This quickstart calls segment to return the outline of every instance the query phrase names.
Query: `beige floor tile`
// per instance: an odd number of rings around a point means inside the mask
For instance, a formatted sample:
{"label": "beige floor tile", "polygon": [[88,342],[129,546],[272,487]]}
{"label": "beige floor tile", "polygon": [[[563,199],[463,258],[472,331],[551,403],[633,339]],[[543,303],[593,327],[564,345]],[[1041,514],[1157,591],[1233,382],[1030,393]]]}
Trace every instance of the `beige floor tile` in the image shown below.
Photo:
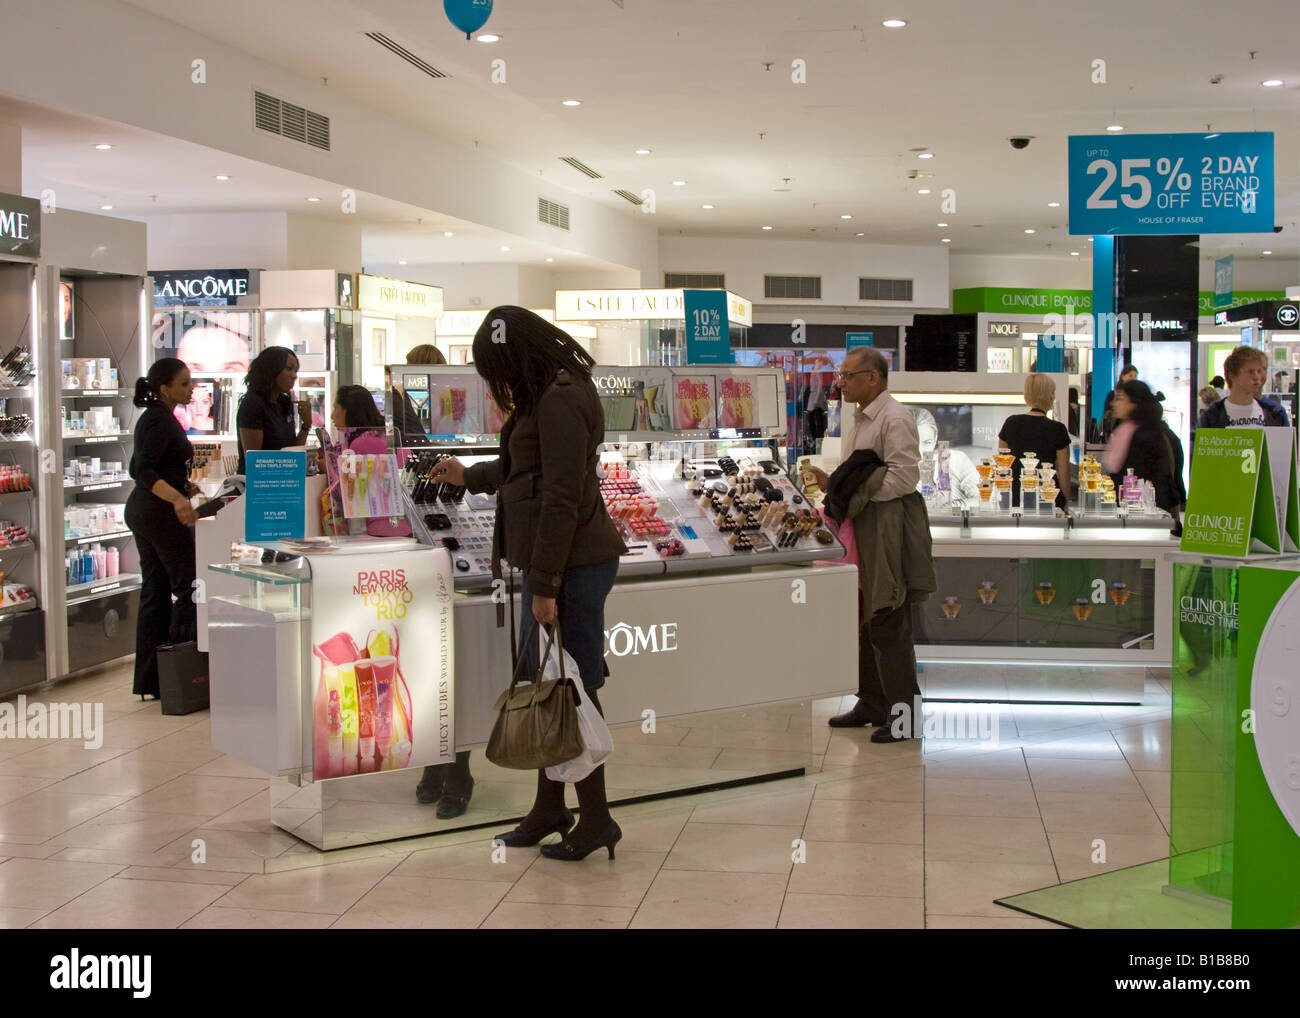
{"label": "beige floor tile", "polygon": [[506,901],[497,906],[482,924],[482,929],[626,929],[635,914],[635,908],[602,907],[597,906],[542,904]]}
{"label": "beige floor tile", "polygon": [[277,911],[264,909],[234,908],[218,906],[209,906],[182,925],[182,929],[325,929],[337,920],[333,914]]}
{"label": "beige floor tile", "polygon": [[1054,833],[1081,833],[1095,836],[1097,832],[1106,831],[1115,833],[1159,836],[1164,828],[1145,794],[1133,795],[1097,794],[1081,792],[1039,792],[1038,799],[1043,823],[1047,831]]}
{"label": "beige floor tile", "polygon": [[826,894],[790,893],[786,895],[778,927],[784,929],[919,929],[924,927],[923,902],[918,898],[895,898]]}
{"label": "beige floor tile", "polygon": [[48,910],[40,909],[5,907],[0,907],[0,929],[18,929],[25,928],[45,915]]}
{"label": "beige floor tile", "polygon": [[403,850],[391,849],[385,844],[358,845],[352,848],[337,849],[326,852],[304,843],[299,842],[282,854],[265,860],[265,871],[269,873],[280,872],[311,866],[328,866],[350,861],[379,858],[385,856],[403,859],[407,853]]}
{"label": "beige floor tile", "polygon": [[[200,825],[189,829],[168,844],[166,848],[179,851],[187,857],[201,847],[203,854],[208,857],[255,857],[261,859],[274,859],[299,843],[292,835],[277,829],[267,832],[236,831]],[[202,846],[194,846],[194,840],[202,840]]]}
{"label": "beige floor tile", "polygon": [[925,867],[925,903],[928,912],[940,915],[983,916],[1005,916],[1007,910],[993,903],[995,899],[1058,884],[1059,880],[1055,866],[1037,864],[938,861],[927,860]]}
{"label": "beige floor tile", "polygon": [[706,747],[683,745],[661,745],[634,743],[633,744],[616,746],[615,759],[622,763],[651,767],[658,766],[693,769],[710,769],[721,751],[721,747]]}
{"label": "beige floor tile", "polygon": [[604,850],[600,850],[581,862],[570,862],[540,858],[523,874],[506,896],[506,901],[579,905],[592,905],[636,908],[665,860],[665,853],[622,850],[616,850],[616,858],[611,861]]}
{"label": "beige floor tile", "polygon": [[62,833],[129,800],[124,796],[96,795],[80,795],[61,792],[56,784],[0,807],[0,833],[46,839]]}
{"label": "beige floor tile", "polygon": [[343,914],[387,875],[401,861],[396,855],[384,858],[365,860],[264,875],[254,874],[220,899],[222,907],[263,908],[282,911],[301,911]]}
{"label": "beige floor tile", "polygon": [[135,928],[176,928],[225,893],[226,887],[153,880],[130,880],[113,878],[98,885],[35,923],[32,928],[83,929]]}
{"label": "beige floor tile", "polygon": [[[810,752],[795,752],[779,750],[728,748],[720,752],[711,769],[714,774],[732,772],[736,776],[740,776],[787,771],[802,768],[806,770],[817,768],[820,764],[820,757],[814,757]],[[712,780],[724,780],[715,776]]]}
{"label": "beige floor tile", "polygon": [[672,849],[692,814],[690,809],[670,808],[662,811],[640,812],[629,815],[630,809],[619,809],[615,817],[624,834],[619,846],[632,850],[668,853]]}
{"label": "beige floor tile", "polygon": [[923,808],[921,803],[853,800],[819,800],[813,802],[802,836],[808,841],[861,842],[922,846],[923,841]]}
{"label": "beige floor tile", "polygon": [[[495,849],[491,842],[491,832],[480,832],[479,838],[472,843],[430,848],[413,852],[393,871],[396,876],[452,880],[481,880],[512,883],[520,878],[539,858],[537,848],[509,848]],[[546,840],[558,840],[557,835]]]}
{"label": "beige floor tile", "polygon": [[96,749],[88,749],[80,742],[65,741],[44,743],[31,752],[22,753],[0,760],[0,775],[63,779],[120,756],[129,751],[125,748],[104,746]]}
{"label": "beige floor tile", "polygon": [[[1062,883],[1169,857],[1169,840],[1162,830],[1158,835],[1119,834],[1102,832],[1097,834],[1051,833],[1049,839],[1057,869]],[[1104,853],[1104,861],[1093,862]],[[1105,845],[1095,845],[1095,841],[1102,841]]]}
{"label": "beige floor tile", "polygon": [[206,826],[217,828],[264,832],[278,829],[271,821],[271,809],[269,794],[265,796],[253,796],[236,806],[215,816]]}
{"label": "beige floor tile", "polygon": [[753,824],[773,826],[802,826],[807,816],[814,789],[785,790],[784,783],[774,783],[768,786],[751,786],[742,790],[746,794],[732,796],[728,801],[719,801],[717,805],[698,805],[691,816],[691,821],[700,823]]}
{"label": "beige floor tile", "polygon": [[1172,832],[1171,810],[1169,807],[1156,807],[1156,812],[1166,833]]}
{"label": "beige floor tile", "polygon": [[206,813],[217,815],[259,795],[266,797],[268,785],[266,779],[207,776],[185,774],[140,795],[131,801],[131,807],[138,811],[168,813]]}
{"label": "beige floor tile", "polygon": [[700,872],[661,870],[645,896],[631,923],[631,928],[690,929],[750,928],[773,929],[778,923],[787,879],[783,874]]}
{"label": "beige floor tile", "polygon": [[1002,907],[1005,916],[959,916],[931,914],[927,916],[926,927],[932,929],[1066,929],[1061,925],[1007,909]]}
{"label": "beige floor tile", "polygon": [[208,817],[201,814],[165,814],[140,812],[129,808],[135,802],[131,799],[126,806],[114,808],[70,829],[51,839],[51,843],[62,847],[139,852],[147,853],[162,850],[190,830],[202,825]]}
{"label": "beige floor tile", "polygon": [[0,856],[42,859],[57,855],[60,850],[58,846],[50,844],[44,839],[32,844],[26,844],[0,836]]}
{"label": "beige floor tile", "polygon": [[224,756],[220,751],[212,747],[206,736],[195,733],[191,730],[182,730],[139,746],[136,750],[142,758],[153,760],[173,760],[185,762],[192,768],[202,766]]}
{"label": "beige floor tile", "polygon": [[981,751],[956,751],[931,754],[927,753],[924,758],[925,773],[927,778],[942,778],[996,780],[1028,780],[1028,772],[1023,753],[1017,748]]}
{"label": "beige floor tile", "polygon": [[400,930],[446,928],[473,929],[488,917],[510,887],[509,883],[472,880],[445,880],[389,875],[367,892],[332,926],[336,929],[395,929]]}
{"label": "beige floor tile", "polygon": [[1053,860],[1042,822],[1038,819],[970,817],[931,815],[927,817],[925,853],[926,863],[937,861],[1034,864],[1050,865]]}
{"label": "beige floor tile", "polygon": [[1123,761],[1123,754],[1112,733],[1107,732],[1067,739],[1049,740],[1037,742],[1027,741],[1022,748],[1026,758],[1047,758],[1104,761]]}
{"label": "beige floor tile", "polygon": [[117,875],[119,879],[135,879],[229,886],[233,886],[248,878],[249,873],[221,871],[197,867],[190,869],[171,868],[158,866],[133,866]]}
{"label": "beige floor tile", "polygon": [[687,824],[664,863],[666,869],[705,870],[741,872],[787,873],[792,863],[793,841],[802,836],[802,826],[776,826],[694,823]]}
{"label": "beige floor tile", "polygon": [[176,865],[182,859],[182,854],[176,851],[158,852],[132,850],[127,848],[96,849],[71,847],[59,850],[51,859],[57,861],[69,861],[127,866],[167,868]]}
{"label": "beige floor tile", "polygon": [[1033,787],[1028,781],[1020,780],[1011,781],[976,779],[934,778],[926,776],[925,814],[957,816],[1037,818],[1039,814]]}
{"label": "beige floor tile", "polygon": [[24,797],[34,792],[41,790],[57,783],[59,779],[50,777],[28,776],[5,776],[0,778],[0,806]]}
{"label": "beige floor tile", "polygon": [[122,866],[38,859],[11,858],[0,864],[0,906],[48,910],[57,908],[111,877],[123,868]]}
{"label": "beige floor tile", "polygon": [[806,844],[806,862],[794,865],[789,882],[790,893],[838,894],[891,898],[904,897],[921,899],[923,892],[923,867],[922,852],[919,846],[869,843],[819,842],[809,840]]}
{"label": "beige floor tile", "polygon": [[65,779],[61,784],[62,790],[84,794],[104,794],[136,796],[159,786],[185,773],[185,764],[177,761],[150,761],[142,759],[135,752],[128,752]]}
{"label": "beige floor tile", "polygon": [[190,773],[203,776],[217,776],[243,778],[252,778],[268,781],[271,776],[232,757],[224,755],[199,767],[191,769]]}
{"label": "beige floor tile", "polygon": [[1048,759],[1031,757],[1028,762],[1032,783],[1037,792],[1075,791],[1099,794],[1134,795],[1142,794],[1142,787],[1125,760],[1103,761]]}
{"label": "beige floor tile", "polygon": [[1113,736],[1133,770],[1169,770],[1171,766],[1172,737],[1169,723],[1163,723],[1122,729],[1114,732]]}
{"label": "beige floor tile", "polygon": [[1171,774],[1167,771],[1136,771],[1135,775],[1143,790],[1154,807],[1158,808],[1171,806]]}
{"label": "beige floor tile", "polygon": [[202,871],[213,870],[223,872],[233,872],[249,874],[264,874],[267,866],[272,860],[250,855],[225,857],[208,855],[202,863],[196,863],[190,855],[186,855],[179,861],[173,864],[172,868],[183,871]]}
{"label": "beige floor tile", "polygon": [[163,738],[185,732],[188,726],[183,718],[166,716],[145,716],[138,714],[105,723],[103,729],[103,747],[115,747],[129,749],[135,749]]}
{"label": "beige floor tile", "polygon": [[925,769],[921,766],[905,766],[883,772],[872,771],[858,776],[818,782],[816,789],[816,800],[856,800],[922,803],[925,794],[924,783]]}

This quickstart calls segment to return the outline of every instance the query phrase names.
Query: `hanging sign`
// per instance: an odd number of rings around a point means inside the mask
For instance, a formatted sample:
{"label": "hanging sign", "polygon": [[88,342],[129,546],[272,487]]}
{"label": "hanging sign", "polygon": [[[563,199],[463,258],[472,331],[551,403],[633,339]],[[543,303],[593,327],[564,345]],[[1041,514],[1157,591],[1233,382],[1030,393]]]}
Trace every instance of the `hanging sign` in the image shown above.
{"label": "hanging sign", "polygon": [[41,206],[37,200],[16,195],[0,194],[0,251],[10,254],[29,257],[40,257],[41,218]]}
{"label": "hanging sign", "polygon": [[1213,307],[1217,309],[1231,306],[1233,302],[1234,262],[1234,256],[1229,255],[1215,261],[1214,278]]}
{"label": "hanging sign", "polygon": [[1239,233],[1272,233],[1274,225],[1274,135],[1269,131],[1173,134],[1074,136],[1068,138],[1069,191],[1069,231],[1071,235],[1121,235]]}
{"label": "hanging sign", "polygon": [[850,332],[846,334],[846,351],[859,347],[874,345],[874,333],[870,332]]}
{"label": "hanging sign", "polygon": [[154,282],[154,306],[232,306],[256,291],[256,279],[248,268],[222,270],[151,271]]}
{"label": "hanging sign", "polygon": [[437,318],[443,314],[443,289],[439,287],[366,274],[357,274],[356,306],[359,310],[385,313],[409,317]]}
{"label": "hanging sign", "polygon": [[[1192,462],[1191,485],[1180,547],[1181,551],[1243,558],[1252,552],[1278,553],[1282,548],[1272,462],[1264,428],[1198,429]],[[1276,483],[1295,487],[1294,455],[1291,465]],[[1294,499],[1294,493],[1285,500],[1289,505]]]}
{"label": "hanging sign", "polygon": [[688,364],[731,364],[731,349],[728,316],[727,293],[723,290],[683,290],[683,301],[685,332],[686,360]]}

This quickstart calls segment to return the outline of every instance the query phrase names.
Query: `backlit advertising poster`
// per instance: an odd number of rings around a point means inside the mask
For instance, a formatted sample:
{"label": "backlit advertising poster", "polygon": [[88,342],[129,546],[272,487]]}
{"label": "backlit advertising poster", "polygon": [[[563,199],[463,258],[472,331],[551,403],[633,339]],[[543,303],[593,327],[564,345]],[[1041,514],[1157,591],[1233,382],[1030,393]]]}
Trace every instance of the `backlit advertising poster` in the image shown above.
{"label": "backlit advertising poster", "polygon": [[451,559],[448,550],[431,548],[350,555],[310,555],[313,581],[312,636],[315,677],[313,720],[314,773],[316,780],[449,762],[455,757],[453,664],[454,658]]}
{"label": "backlit advertising poster", "polygon": [[722,377],[718,378],[720,412],[718,426],[722,428],[752,428],[757,426],[756,402],[752,379],[744,376]]}
{"label": "backlit advertising poster", "polygon": [[716,418],[715,379],[713,375],[674,375],[672,379],[673,392],[674,422],[677,430],[713,429],[717,427]]}

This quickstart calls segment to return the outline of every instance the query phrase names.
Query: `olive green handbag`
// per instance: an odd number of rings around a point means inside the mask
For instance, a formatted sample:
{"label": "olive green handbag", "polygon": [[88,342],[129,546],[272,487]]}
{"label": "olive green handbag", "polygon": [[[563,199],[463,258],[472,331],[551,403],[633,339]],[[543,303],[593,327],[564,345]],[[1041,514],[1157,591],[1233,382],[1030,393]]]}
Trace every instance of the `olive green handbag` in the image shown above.
{"label": "olive green handbag", "polygon": [[[495,708],[499,712],[486,748],[487,760],[499,766],[512,769],[538,770],[574,759],[581,754],[583,748],[579,728],[576,691],[572,680],[567,677],[558,618],[551,628],[536,676],[530,682],[519,684],[528,642],[536,638],[537,626],[533,627],[517,656],[510,686],[496,701]],[[542,679],[553,645],[556,649],[560,678]]]}

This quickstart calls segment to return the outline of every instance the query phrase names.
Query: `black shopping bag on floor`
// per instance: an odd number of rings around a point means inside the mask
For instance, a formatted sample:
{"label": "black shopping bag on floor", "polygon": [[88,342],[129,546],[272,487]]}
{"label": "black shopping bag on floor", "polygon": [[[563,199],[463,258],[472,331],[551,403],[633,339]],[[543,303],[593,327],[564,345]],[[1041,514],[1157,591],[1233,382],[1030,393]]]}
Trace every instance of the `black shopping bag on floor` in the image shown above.
{"label": "black shopping bag on floor", "polygon": [[160,696],[163,715],[183,715],[209,708],[209,677],[208,654],[199,652],[195,641],[160,646],[157,651]]}

